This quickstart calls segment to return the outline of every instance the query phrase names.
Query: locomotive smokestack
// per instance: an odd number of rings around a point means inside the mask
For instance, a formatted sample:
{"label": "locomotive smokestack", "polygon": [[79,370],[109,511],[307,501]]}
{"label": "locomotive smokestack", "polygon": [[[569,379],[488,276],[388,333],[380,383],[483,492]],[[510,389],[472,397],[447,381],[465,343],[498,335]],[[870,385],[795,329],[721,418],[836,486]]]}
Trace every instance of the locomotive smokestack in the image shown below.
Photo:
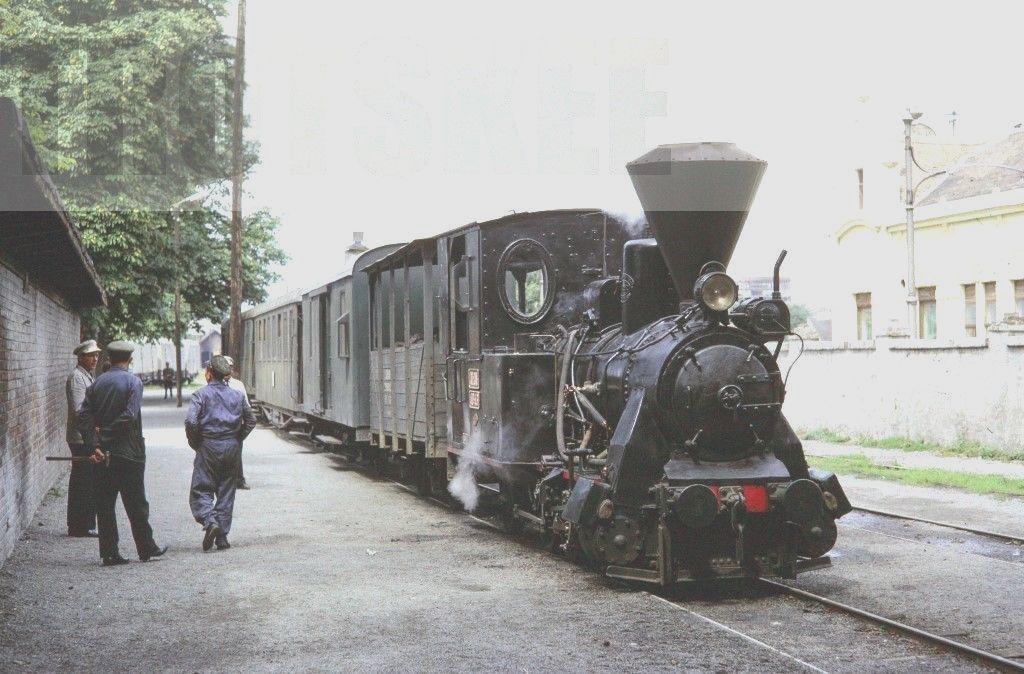
{"label": "locomotive smokestack", "polygon": [[680,299],[692,299],[694,284],[703,263],[713,260],[728,264],[741,232],[755,194],[766,167],[765,162],[729,143],[705,142],[662,145],[626,165],[627,169],[672,278]]}

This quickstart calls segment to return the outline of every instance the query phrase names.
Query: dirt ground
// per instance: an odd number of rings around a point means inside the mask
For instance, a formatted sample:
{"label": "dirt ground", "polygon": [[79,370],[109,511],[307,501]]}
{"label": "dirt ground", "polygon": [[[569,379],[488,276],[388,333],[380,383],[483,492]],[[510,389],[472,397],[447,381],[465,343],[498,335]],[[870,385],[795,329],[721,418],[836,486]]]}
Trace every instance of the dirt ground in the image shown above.
{"label": "dirt ground", "polygon": [[[200,527],[191,520],[187,500],[192,454],[184,442],[182,409],[151,396],[143,409],[148,452],[147,487],[156,539],[171,548],[165,557],[145,564],[136,560],[126,521],[121,512],[121,552],[134,561],[124,567],[102,568],[95,540],[65,537],[65,479],[38,511],[33,525],[0,572],[0,671],[281,671],[763,671],[964,671],[975,664],[785,596],[675,596],[672,601],[604,578],[552,554],[497,533],[484,522],[418,498],[401,487],[350,469],[338,456],[318,452],[271,429],[259,428],[245,444],[246,473],[254,489],[238,494],[230,551],[202,553]],[[866,533],[842,531],[836,566],[807,576],[812,586],[844,593],[851,600],[888,592],[877,561],[890,556],[885,537],[860,541]],[[931,563],[948,567],[953,552],[946,550]],[[1019,567],[998,570],[1010,581]]]}

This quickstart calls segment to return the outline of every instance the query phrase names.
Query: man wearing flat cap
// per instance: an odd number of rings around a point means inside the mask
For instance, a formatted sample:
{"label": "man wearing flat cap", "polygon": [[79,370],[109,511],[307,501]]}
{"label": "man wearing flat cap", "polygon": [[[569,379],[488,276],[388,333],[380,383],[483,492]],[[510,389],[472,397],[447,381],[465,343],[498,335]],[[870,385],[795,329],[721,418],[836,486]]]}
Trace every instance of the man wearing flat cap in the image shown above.
{"label": "man wearing flat cap", "polygon": [[[244,397],[246,407],[250,407],[247,390],[243,382],[238,379],[234,361],[230,356],[224,356],[228,364],[231,369],[231,373],[226,380],[229,387],[242,393]],[[239,457],[237,487],[236,488],[246,490],[250,489],[244,474],[244,469],[241,451]]]}
{"label": "man wearing flat cap", "polygon": [[186,436],[190,447],[196,451],[190,494],[190,507],[195,520],[202,525],[204,532],[202,548],[208,552],[215,544],[220,551],[230,547],[227,536],[231,528],[242,442],[256,426],[256,418],[243,394],[229,386],[227,382],[232,370],[231,364],[225,356],[215,355],[207,368],[209,384],[193,394],[185,423]]}
{"label": "man wearing flat cap", "polygon": [[[87,388],[93,383],[93,372],[97,364],[101,350],[95,340],[85,340],[72,351],[77,358],[77,365],[67,378],[66,383],[67,413],[66,438],[71,454],[76,457],[87,456],[91,453],[91,449],[86,449],[82,436],[77,429],[77,413],[85,397]],[[93,489],[93,466],[83,462],[73,462],[68,489],[67,519],[68,535],[72,537],[96,537],[96,516]]]}
{"label": "man wearing flat cap", "polygon": [[149,509],[144,486],[145,450],[141,419],[142,383],[129,369],[134,346],[128,342],[114,341],[106,346],[111,368],[99,376],[88,389],[78,414],[78,430],[82,435],[86,448],[94,448],[89,460],[95,465],[95,491],[100,553],[104,566],[115,566],[128,563],[119,553],[118,544],[119,540],[115,511],[116,500],[119,494],[129,520],[139,559],[145,561],[163,555],[167,548],[158,546],[148,521]]}

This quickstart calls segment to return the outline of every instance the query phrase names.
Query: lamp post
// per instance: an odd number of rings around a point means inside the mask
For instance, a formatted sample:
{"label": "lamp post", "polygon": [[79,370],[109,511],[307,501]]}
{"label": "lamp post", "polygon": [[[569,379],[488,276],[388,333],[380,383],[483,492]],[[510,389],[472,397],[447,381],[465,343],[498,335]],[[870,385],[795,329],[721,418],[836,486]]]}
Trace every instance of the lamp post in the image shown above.
{"label": "lamp post", "polygon": [[915,269],[914,212],[917,189],[925,182],[937,176],[950,174],[965,168],[994,168],[1024,173],[1024,168],[999,164],[977,164],[957,165],[927,174],[915,184],[913,180],[913,167],[915,162],[911,135],[913,123],[921,117],[922,113],[908,111],[908,115],[904,119],[906,193],[905,197],[907,257],[907,304],[909,336],[915,339],[919,337],[919,317],[918,296],[916,288]]}
{"label": "lamp post", "polygon": [[918,298],[916,289],[915,270],[914,219],[914,203],[915,199],[912,169],[914,161],[911,135],[913,122],[920,118],[922,113],[908,111],[908,116],[903,119],[905,140],[905,176],[906,180],[905,195],[906,224],[907,262],[907,302],[908,334],[913,339],[917,339],[919,335],[918,314]]}
{"label": "lamp post", "polygon": [[[180,311],[180,274],[181,264],[176,264],[175,269],[174,314],[174,323],[173,338],[175,347],[177,407],[182,407],[181,328]],[[206,190],[201,190],[175,203],[171,207],[173,221],[176,259],[180,260],[181,233],[180,228],[181,210],[183,205],[194,202],[201,202],[209,196],[213,188]]]}

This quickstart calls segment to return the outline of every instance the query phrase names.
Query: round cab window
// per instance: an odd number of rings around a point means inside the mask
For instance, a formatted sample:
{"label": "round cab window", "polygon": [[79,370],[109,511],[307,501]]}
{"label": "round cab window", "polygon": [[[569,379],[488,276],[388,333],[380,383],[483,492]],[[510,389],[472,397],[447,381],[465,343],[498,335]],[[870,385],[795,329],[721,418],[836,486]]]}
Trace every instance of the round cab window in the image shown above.
{"label": "round cab window", "polygon": [[505,309],[514,320],[523,323],[534,323],[540,321],[549,310],[554,293],[551,265],[548,253],[540,243],[530,239],[522,239],[511,244],[502,255],[498,269],[498,282],[503,291],[501,295]]}

